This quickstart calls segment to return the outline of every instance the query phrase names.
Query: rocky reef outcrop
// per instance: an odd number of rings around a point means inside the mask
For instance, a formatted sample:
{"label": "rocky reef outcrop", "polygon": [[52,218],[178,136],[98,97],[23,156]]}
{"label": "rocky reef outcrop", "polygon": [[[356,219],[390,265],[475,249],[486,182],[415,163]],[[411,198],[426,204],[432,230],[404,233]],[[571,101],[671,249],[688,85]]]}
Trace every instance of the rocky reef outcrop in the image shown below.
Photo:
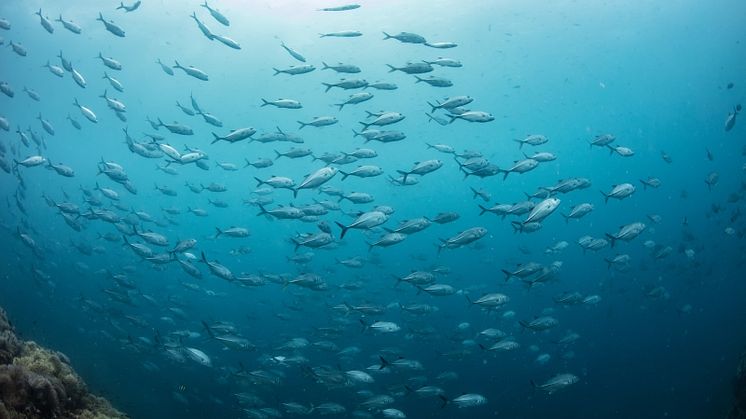
{"label": "rocky reef outcrop", "polygon": [[78,376],[70,365],[69,359],[63,354],[46,349],[31,341],[24,341],[18,338],[4,311],[0,307],[0,419],[45,419],[49,418],[90,419],[127,418],[127,416],[113,408],[107,400],[89,393],[82,379]]}
{"label": "rocky reef outcrop", "polygon": [[746,419],[746,350],[741,355],[737,369],[733,387],[735,400],[732,408],[728,415],[728,419]]}

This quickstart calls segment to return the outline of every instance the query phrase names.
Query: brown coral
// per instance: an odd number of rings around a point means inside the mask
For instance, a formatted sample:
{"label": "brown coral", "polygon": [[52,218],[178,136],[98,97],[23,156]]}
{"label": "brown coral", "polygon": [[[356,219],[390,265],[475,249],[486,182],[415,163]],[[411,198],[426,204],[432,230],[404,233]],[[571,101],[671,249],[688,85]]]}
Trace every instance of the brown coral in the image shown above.
{"label": "brown coral", "polygon": [[84,383],[69,364],[69,359],[63,354],[50,351],[33,342],[24,342],[18,339],[3,310],[0,307],[0,419],[41,418],[111,419],[126,418],[124,414],[116,410],[104,399],[93,395],[88,392]]}
{"label": "brown coral", "polygon": [[5,312],[0,307],[0,365],[7,364],[19,353],[21,346],[15,334],[12,326],[7,319]]}

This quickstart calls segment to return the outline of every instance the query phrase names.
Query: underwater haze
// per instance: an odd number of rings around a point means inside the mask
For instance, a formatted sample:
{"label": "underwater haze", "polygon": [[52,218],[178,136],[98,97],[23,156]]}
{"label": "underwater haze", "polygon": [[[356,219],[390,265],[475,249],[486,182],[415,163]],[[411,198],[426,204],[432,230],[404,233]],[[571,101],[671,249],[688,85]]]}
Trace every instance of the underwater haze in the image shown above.
{"label": "underwater haze", "polygon": [[93,391],[133,418],[265,418],[288,417],[422,418],[498,417],[525,418],[725,418],[731,403],[731,377],[745,343],[746,128],[739,113],[746,93],[746,3],[739,1],[379,1],[164,1],[4,1],[0,5],[0,223],[2,231],[0,302],[23,336],[65,353]]}

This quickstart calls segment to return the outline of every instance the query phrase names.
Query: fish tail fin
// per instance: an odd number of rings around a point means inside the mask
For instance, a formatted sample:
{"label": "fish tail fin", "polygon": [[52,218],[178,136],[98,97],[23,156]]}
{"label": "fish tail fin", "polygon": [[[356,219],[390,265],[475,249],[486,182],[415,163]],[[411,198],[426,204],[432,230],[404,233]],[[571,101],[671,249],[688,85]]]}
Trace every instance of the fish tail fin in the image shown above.
{"label": "fish tail fin", "polygon": [[222,138],[217,135],[216,133],[212,132],[213,137],[214,135],[214,140],[210,143],[213,144],[221,140]]}
{"label": "fish tail fin", "polygon": [[120,2],[120,6],[117,7],[116,10],[123,9],[126,7],[124,6],[123,2]]}
{"label": "fish tail fin", "polygon": [[276,72],[272,75],[275,76],[279,74],[283,72],[282,71],[278,69],[273,67],[272,69]]}
{"label": "fish tail fin", "polygon": [[346,103],[343,103],[339,104],[335,104],[335,106],[338,106],[340,111],[342,110],[345,104]]}
{"label": "fish tail fin", "polygon": [[258,204],[260,211],[257,215],[257,216],[261,215],[268,214],[268,211],[264,208],[263,204]]}
{"label": "fish tail fin", "polygon": [[420,77],[416,75],[415,74],[415,78],[418,80],[414,83],[416,84],[417,83],[423,82],[425,80]]}
{"label": "fish tail fin", "polygon": [[449,401],[445,396],[441,395],[437,396],[440,398],[442,405],[441,403],[441,408],[444,408],[449,402]]}
{"label": "fish tail fin", "polygon": [[[427,104],[432,108],[431,112],[435,112],[439,107],[439,106],[434,105],[428,101]],[[428,114],[428,116],[432,119],[433,119],[431,115]]]}
{"label": "fish tail fin", "polygon": [[202,320],[201,321],[201,322],[205,330],[206,330],[208,334],[211,338],[215,338],[215,336],[206,321]]}
{"label": "fish tail fin", "polygon": [[383,33],[385,37],[382,39],[385,40],[392,38],[392,36],[385,32],[383,32]]}
{"label": "fish tail fin", "polygon": [[514,233],[522,232],[523,230],[523,224],[519,222],[515,221],[511,222],[511,224],[514,230]]}
{"label": "fish tail fin", "polygon": [[605,236],[609,239],[611,243],[611,244],[612,249],[615,245],[615,241],[616,243],[617,238],[612,235],[608,233],[605,233]]}
{"label": "fish tail fin", "polygon": [[[103,16],[101,12],[99,12],[99,17],[95,20],[104,22],[104,20]],[[100,56],[100,53],[99,54]]]}
{"label": "fish tail fin", "polygon": [[340,223],[335,221],[335,225],[336,223],[341,229],[340,239],[344,238],[344,237],[347,232],[349,228]]}
{"label": "fish tail fin", "polygon": [[298,190],[298,188],[292,188],[293,193],[293,197],[294,199],[297,198]]}
{"label": "fish tail fin", "polygon": [[481,210],[479,215],[481,216],[482,215],[486,212],[488,211],[488,209],[480,204],[478,204],[478,206],[480,209]]}
{"label": "fish tail fin", "polygon": [[[261,185],[266,183],[266,182],[256,177],[253,178],[257,181],[257,187],[261,186]],[[250,164],[247,159],[247,167]]]}
{"label": "fish tail fin", "polygon": [[459,115],[453,115],[450,114],[446,115],[450,118],[450,122],[449,120],[448,124],[452,124],[455,120],[459,118]]}
{"label": "fish tail fin", "polygon": [[201,251],[201,260],[203,263],[207,263],[207,261],[204,251]]}
{"label": "fish tail fin", "polygon": [[343,177],[342,176],[342,181],[343,181],[351,174],[346,172],[345,172],[341,170],[339,170],[339,173],[341,173]]}
{"label": "fish tail fin", "polygon": [[107,89],[105,89],[104,93],[101,95],[98,96],[101,98],[107,99]]}
{"label": "fish tail fin", "polygon": [[331,68],[331,67],[324,62],[322,61],[323,68],[321,69],[323,70]]}
{"label": "fish tail fin", "polygon": [[308,124],[301,121],[297,121],[300,125],[299,130],[304,128]]}
{"label": "fish tail fin", "polygon": [[567,223],[568,225],[570,217],[569,216],[562,213],[559,214],[563,217],[564,217],[566,225]]}
{"label": "fish tail fin", "polygon": [[275,160],[280,159],[278,158],[282,157],[282,154],[276,150],[272,150],[275,152],[276,156]]}
{"label": "fish tail fin", "polygon": [[391,366],[391,363],[384,358],[384,357],[379,355],[380,364],[379,369],[380,370]]}
{"label": "fish tail fin", "polygon": [[604,203],[608,203],[608,198],[609,200],[610,195],[604,192],[605,191],[600,191],[604,197],[605,199]]}
{"label": "fish tail fin", "polygon": [[388,72],[390,73],[395,71],[398,69],[392,65],[388,64],[385,64],[391,69]]}
{"label": "fish tail fin", "polygon": [[502,272],[503,272],[505,276],[505,280],[506,282],[512,277],[512,273],[507,270],[503,269],[502,268]]}
{"label": "fish tail fin", "polygon": [[221,228],[215,227],[216,231],[215,239],[216,238],[217,238],[224,233],[223,232],[223,231],[219,229]]}
{"label": "fish tail fin", "polygon": [[328,83],[322,83],[322,85],[326,86],[325,93],[329,91],[333,86],[332,84]]}
{"label": "fish tail fin", "polygon": [[604,258],[604,260],[607,264],[607,269],[611,269],[611,267],[613,263],[613,261],[607,258]]}

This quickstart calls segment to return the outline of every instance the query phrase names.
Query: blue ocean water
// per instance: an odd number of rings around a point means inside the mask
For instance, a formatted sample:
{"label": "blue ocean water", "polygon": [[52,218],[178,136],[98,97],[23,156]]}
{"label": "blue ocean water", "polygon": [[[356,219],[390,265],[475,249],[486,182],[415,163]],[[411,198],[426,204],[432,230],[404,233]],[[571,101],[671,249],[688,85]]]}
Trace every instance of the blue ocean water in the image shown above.
{"label": "blue ocean water", "polygon": [[[0,15],[11,27],[2,31],[0,78],[14,92],[0,95],[0,114],[10,125],[0,136],[7,172],[1,172],[3,244],[0,301],[24,336],[66,353],[91,388],[133,417],[294,417],[286,403],[302,403],[308,417],[449,417],[688,418],[723,417],[731,404],[730,381],[744,343],[744,197],[745,129],[734,109],[745,100],[744,4],[738,1],[536,2],[366,1],[347,11],[320,11],[345,4],[325,1],[209,2],[231,21],[224,26],[197,2],[146,1],[129,13],[112,1],[45,2],[8,0],[0,4]],[[297,184],[325,165],[348,173],[361,165],[377,165],[384,174],[366,178],[336,174],[326,183],[309,189],[268,191],[253,178],[288,177]],[[402,221],[450,212],[459,219],[410,232],[400,244],[368,248]],[[389,143],[354,135],[380,111],[402,113],[404,120],[370,129],[402,132],[407,138]],[[548,214],[480,215],[480,208],[528,201],[535,205],[559,198],[559,206]],[[371,148],[377,156],[349,162],[276,156],[294,147],[311,149],[314,157]],[[556,156],[525,173],[463,176],[489,163],[504,171],[539,152]],[[439,88],[388,67],[436,61],[441,56],[461,66],[427,65],[421,78],[439,77],[453,85]],[[335,221],[348,226],[361,213],[383,210],[387,222],[368,229],[350,229],[342,239]],[[282,220],[259,215],[258,199],[267,199],[266,209],[307,206],[304,219]],[[443,164],[405,187],[389,180],[430,159]],[[325,88],[344,79],[394,83],[396,90]],[[74,169],[74,177],[60,176],[54,169],[13,164],[34,155]],[[295,247],[305,233],[320,234],[329,224],[333,241],[319,248]],[[165,264],[144,259],[123,243],[122,235],[166,257]],[[210,77],[204,82],[177,69],[169,76],[155,61],[197,67]],[[83,89],[66,69],[59,78],[43,64],[61,66],[60,52],[87,81]],[[250,126],[258,131],[244,141],[212,143],[214,136]],[[429,104],[462,95],[473,99],[460,109],[431,110]],[[281,47],[282,42],[316,68],[305,74],[272,74],[303,64]],[[214,33],[237,41],[239,50],[204,35],[190,16],[193,12]],[[149,125],[147,119],[190,126],[194,135],[180,135]],[[442,242],[476,226],[488,232],[472,243]],[[176,101],[193,111],[192,96],[201,110],[221,120],[222,128],[177,108]],[[490,309],[471,303],[487,293],[502,294],[510,300]],[[626,182],[636,188],[630,197],[605,201],[603,194]],[[646,226],[638,236],[609,240],[622,226],[640,222]],[[139,144],[160,157],[148,159],[129,150],[123,129]],[[594,205],[589,215],[566,221],[563,215],[582,202]],[[416,33],[432,45],[408,42],[385,38],[384,34]],[[170,144],[180,157],[199,149],[199,165],[162,154]],[[332,193],[370,193],[373,202],[355,204]],[[206,261],[223,264],[237,279],[227,280],[211,273]],[[300,110],[260,105],[278,98],[299,100]],[[415,271],[428,273],[420,288],[397,280]],[[99,13],[125,30],[124,38],[112,34],[96,18]],[[120,119],[101,96],[104,92],[127,106]],[[360,73],[337,73],[321,63],[358,65]],[[166,236],[167,247],[149,243],[134,230]],[[549,193],[562,180],[580,178],[590,183]],[[298,125],[326,115],[338,121],[324,128]],[[248,229],[249,237],[215,236],[231,226]],[[362,91],[374,96],[359,104],[335,106]],[[225,192],[192,191],[184,184],[225,186]],[[54,21],[60,14],[82,28],[78,35]],[[546,331],[528,324],[546,315],[555,320]],[[463,394],[483,396],[477,406],[459,406]],[[97,123],[90,122],[73,103],[75,99],[96,114]],[[612,147],[588,145],[603,134],[613,135]],[[281,129],[285,141],[263,142],[258,138]],[[168,253],[184,239],[197,239],[194,248]],[[470,111],[491,114],[489,122],[469,122]],[[98,53],[122,63],[121,71],[104,66]],[[503,275],[529,265],[537,271],[524,277]],[[39,24],[38,9],[52,20],[53,34]],[[191,277],[177,261],[190,261],[202,278]],[[270,168],[242,167],[260,158],[272,159]],[[560,374],[572,374],[567,386],[547,384]],[[445,296],[431,295],[433,283],[450,285]],[[544,144],[518,144],[530,135],[546,136]],[[464,170],[467,151],[484,159]],[[393,322],[395,332],[378,331],[375,322]],[[489,348],[512,340],[519,347],[503,351]],[[24,45],[25,57],[6,46],[12,41]],[[340,31],[358,31],[360,36],[318,36]],[[105,73],[122,83],[122,93],[102,77]],[[401,308],[417,304],[427,312],[416,315]],[[44,130],[38,115],[53,124],[54,136]],[[135,194],[111,176],[126,176]],[[343,413],[329,413],[327,402],[343,406]],[[97,185],[118,193],[118,200],[106,197]],[[323,285],[302,285],[313,274]],[[223,170],[216,162],[234,164],[238,170]],[[176,195],[168,196],[153,186],[172,188]],[[353,258],[361,268],[340,263]],[[471,189],[488,192],[486,201]],[[38,92],[38,102],[23,90]]]}

